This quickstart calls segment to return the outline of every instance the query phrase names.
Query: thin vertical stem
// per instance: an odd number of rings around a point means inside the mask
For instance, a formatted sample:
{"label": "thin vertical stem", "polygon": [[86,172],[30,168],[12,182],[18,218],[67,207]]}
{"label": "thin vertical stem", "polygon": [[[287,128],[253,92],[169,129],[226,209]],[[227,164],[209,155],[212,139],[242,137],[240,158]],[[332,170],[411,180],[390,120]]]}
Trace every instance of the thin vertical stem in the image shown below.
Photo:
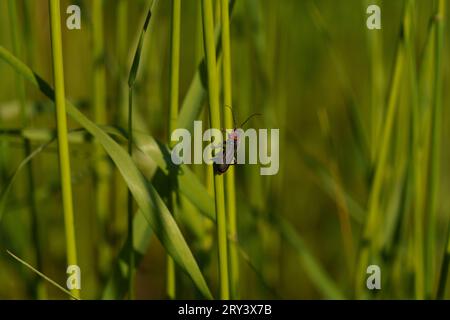
{"label": "thin vertical stem", "polygon": [[[28,200],[30,204],[31,224],[32,231],[31,234],[32,238],[36,251],[36,268],[42,271],[43,267],[42,254],[42,246],[40,238],[38,217],[38,213],[36,201],[36,195],[34,189],[35,187],[33,171],[33,163],[31,159],[27,167],[28,191]],[[39,277],[37,277],[36,280],[35,294],[38,299],[47,299],[47,293],[44,281]],[[26,155],[32,154],[32,150],[30,140],[26,139],[25,142],[25,151]]]}
{"label": "thin vertical stem", "polygon": [[[180,57],[180,33],[181,11],[181,0],[172,0],[172,14],[171,37],[170,62],[170,93],[169,102],[170,106],[169,113],[169,128],[168,137],[177,127],[179,104],[179,79]],[[169,256],[167,256],[167,273],[166,286],[167,294],[170,299],[174,299],[176,295],[175,265],[173,259]],[[170,179],[169,208],[174,216],[177,206],[177,196],[176,173],[170,175]],[[170,141],[169,145],[172,149],[176,143],[175,141]]]}
{"label": "thin vertical stem", "polygon": [[119,65],[119,69],[120,75],[124,74],[126,72],[125,68],[127,60],[127,52],[128,54],[127,45],[127,40],[128,34],[127,36],[128,26],[128,1],[124,0],[119,0],[117,10],[117,21],[116,19],[117,26],[116,33],[117,39],[117,49],[116,47],[117,60]]}
{"label": "thin vertical stem", "polygon": [[[440,158],[442,118],[442,88],[443,90],[442,56],[444,40],[445,16],[445,0],[438,0],[438,6],[435,18],[436,19],[435,40],[436,45],[435,50],[435,70],[434,93],[434,102],[431,151],[431,160],[430,193],[430,222],[431,228],[434,228],[430,237],[435,235],[435,228],[437,228],[436,219],[438,208],[439,189],[440,163]],[[447,237],[446,246],[441,268],[437,297],[439,299],[444,298],[445,293],[445,289],[450,259],[450,228]],[[431,243],[436,238],[430,238]]]}
{"label": "thin vertical stem", "polygon": [[103,21],[103,0],[92,0],[92,10],[94,19],[93,28],[93,51],[94,87],[94,115],[95,121],[99,124],[106,124],[107,120],[106,103],[106,72],[104,60],[105,56],[104,42]]}
{"label": "thin vertical stem", "polygon": [[[93,96],[94,118],[96,123],[100,125],[104,125],[108,124],[106,106],[106,75],[104,42],[103,21],[103,10],[104,0],[92,0],[93,28]],[[104,257],[109,254],[109,248],[105,237],[107,229],[106,228],[109,215],[110,178],[111,174],[111,170],[108,160],[104,151],[100,145],[95,145],[96,160],[95,165],[95,180],[96,186],[95,190],[96,204],[96,212],[100,230],[98,252],[99,254],[97,258],[99,262],[100,272],[104,272]]]}
{"label": "thin vertical stem", "polygon": [[[135,289],[134,285],[135,279],[135,258],[133,241],[134,237],[133,218],[133,197],[130,190],[128,188],[127,205],[127,219],[129,254],[129,272],[128,277],[129,299],[134,301],[135,297]],[[129,92],[128,119],[128,152],[130,156],[132,156],[133,134],[133,123],[132,119],[133,109],[133,91],[130,85]]]}
{"label": "thin vertical stem", "polygon": [[34,13],[35,7],[34,8],[35,2],[34,0],[24,0],[24,28],[23,32],[25,36],[26,42],[26,49],[28,58],[28,62],[29,62],[31,66],[35,67],[38,59],[36,53],[36,40],[38,33],[33,29],[32,24],[34,20],[32,13]]}
{"label": "thin vertical stem", "polygon": [[[236,211],[235,178],[234,166],[230,166],[225,176],[226,206],[228,221],[228,232],[230,240],[229,245],[230,273],[230,293],[233,300],[239,297],[238,289],[239,279],[239,264],[237,246],[236,246],[238,238],[237,232]],[[230,39],[229,0],[221,0],[222,45],[223,59],[223,70],[222,74],[223,80],[223,93],[224,105],[223,109],[225,128],[229,129],[234,127],[232,111],[229,106],[232,106],[232,76]]]}
{"label": "thin vertical stem", "polygon": [[[39,228],[37,216],[36,198],[34,188],[33,163],[31,160],[26,167],[27,181],[27,189],[28,199],[30,206],[31,230],[31,237],[35,250],[36,265],[38,270],[42,270],[42,257],[41,244],[39,234]],[[21,32],[20,27],[18,24],[18,17],[17,4],[15,0],[11,0],[8,2],[9,14],[11,21],[11,36],[13,47],[13,51],[19,58],[22,54],[22,44],[20,36]],[[24,80],[18,76],[16,76],[16,83],[17,93],[19,97],[21,120],[23,126],[26,127],[28,121],[26,111],[26,93]],[[40,277],[36,277],[35,282],[34,293],[38,299],[46,297],[45,285]],[[24,145],[25,156],[31,153],[31,141],[25,138]],[[29,35],[28,28],[24,28],[28,31],[25,32],[27,45],[32,49],[32,41]],[[29,14],[29,4],[27,1],[24,5],[26,16]],[[29,25],[27,21],[25,25]]]}
{"label": "thin vertical stem", "polygon": [[404,44],[402,39],[397,48],[396,58],[389,97],[388,101],[387,112],[384,122],[379,149],[379,153],[376,158],[375,172],[373,181],[370,192],[368,206],[368,215],[366,219],[363,234],[362,244],[359,254],[355,286],[357,296],[362,296],[361,290],[363,281],[362,281],[372,253],[379,249],[379,245],[377,236],[381,222],[380,209],[380,196],[384,179],[386,173],[389,149],[397,106],[399,97],[403,72],[405,56],[404,55]]}
{"label": "thin vertical stem", "polygon": [[122,77],[126,75],[127,71],[127,63],[128,47],[127,49],[128,41],[128,6],[129,4],[127,0],[121,0],[118,2],[117,13],[117,18],[116,23],[117,27],[116,31],[117,45],[116,51],[118,64],[119,75],[117,95],[118,95],[118,109],[115,118],[116,122],[120,125],[125,125],[126,121],[127,113],[127,89],[128,89],[123,80]]}
{"label": "thin vertical stem", "polygon": [[[116,20],[116,50],[118,69],[116,86],[116,101],[114,117],[114,123],[119,126],[124,127],[126,126],[127,110],[127,101],[128,87],[126,83],[127,70],[128,44],[128,0],[119,0],[117,5]],[[120,234],[121,216],[124,210],[123,205],[126,201],[127,193],[127,188],[124,188],[119,171],[115,171],[114,178],[114,202],[113,231],[116,234]]]}
{"label": "thin vertical stem", "polygon": [[[8,4],[9,14],[11,22],[11,39],[12,43],[13,51],[19,58],[22,53],[22,47],[20,42],[19,35],[22,32],[19,29],[17,13],[17,0],[9,0]],[[16,82],[17,92],[19,96],[20,109],[20,113],[21,121],[25,124],[26,117],[25,112],[25,86],[23,81],[20,77],[16,76]]]}
{"label": "thin vertical stem", "polygon": [[413,124],[412,134],[413,138],[412,151],[414,166],[413,178],[414,180],[414,195],[415,204],[413,209],[414,213],[414,244],[415,252],[414,256],[415,274],[415,293],[416,299],[423,299],[425,296],[427,278],[423,276],[425,272],[423,222],[423,195],[422,188],[423,184],[421,172],[421,151],[419,125],[419,105],[418,86],[416,68],[416,62],[414,50],[414,10],[415,2],[412,0],[408,0],[406,6],[406,13],[404,21],[405,41],[405,49],[408,62],[411,96],[411,105]]}
{"label": "thin vertical stem", "polygon": [[[93,82],[94,86],[93,95],[94,117],[97,124],[103,125],[107,124],[106,97],[106,70],[104,60],[104,43],[103,20],[103,0],[92,0],[93,10],[93,15],[94,19],[93,28],[93,65],[94,77]],[[105,174],[108,170],[108,168],[101,160],[104,156],[104,152],[98,152],[99,160],[96,167],[99,189],[98,193],[104,195],[108,188],[104,185],[109,183],[105,179]],[[98,212],[102,218],[106,213],[106,207],[101,207]]]}
{"label": "thin vertical stem", "polygon": [[[66,238],[67,256],[67,261],[69,265],[77,265],[77,258],[74,219],[72,197],[71,181],[70,162],[68,139],[65,98],[62,41],[61,33],[60,0],[49,0],[51,36],[53,73],[55,90],[56,116],[59,158],[64,216]],[[76,298],[80,296],[79,291],[73,288],[72,293]]]}
{"label": "thin vertical stem", "polygon": [[[218,83],[216,57],[215,52],[214,29],[213,13],[211,0],[202,0],[203,35],[208,79],[209,114],[211,127],[219,129],[221,126]],[[229,299],[229,288],[227,240],[227,227],[225,210],[224,185],[223,176],[219,175],[214,175],[215,202],[215,207],[217,220],[218,238],[219,266],[220,288],[220,298],[224,300]]]}
{"label": "thin vertical stem", "polygon": [[[370,105],[371,132],[370,136],[371,142],[371,161],[374,162],[378,149],[378,139],[382,126],[382,120],[384,108],[383,109],[384,73],[382,38],[382,32],[367,29],[366,32],[368,43],[370,50],[371,70],[370,74],[371,80],[371,107]],[[371,4],[374,1],[366,0],[365,7]],[[376,4],[381,5],[380,1]]]}

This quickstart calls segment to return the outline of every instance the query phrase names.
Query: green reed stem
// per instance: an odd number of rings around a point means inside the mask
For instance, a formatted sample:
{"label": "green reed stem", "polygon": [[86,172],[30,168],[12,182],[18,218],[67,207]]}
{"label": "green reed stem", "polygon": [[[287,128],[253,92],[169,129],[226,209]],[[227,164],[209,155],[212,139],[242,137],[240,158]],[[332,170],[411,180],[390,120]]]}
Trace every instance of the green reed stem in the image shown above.
{"label": "green reed stem", "polygon": [[[93,96],[94,118],[96,123],[100,125],[106,125],[108,121],[106,106],[107,101],[106,94],[106,78],[105,55],[104,40],[103,21],[103,12],[104,0],[92,0],[93,31]],[[98,257],[100,272],[105,272],[105,258],[109,252],[109,247],[105,238],[107,222],[109,217],[110,178],[111,174],[111,169],[109,165],[108,159],[103,149],[100,145],[95,145],[96,158],[95,167],[95,177],[96,187],[95,191],[96,203],[96,211],[100,229],[99,246]]]}
{"label": "green reed stem", "polygon": [[[211,0],[202,0],[203,35],[208,79],[209,112],[211,127],[219,129],[221,125],[218,84],[219,80],[217,76],[217,68],[215,51],[214,28],[213,12]],[[222,175],[214,175],[215,202],[215,207],[217,219],[219,263],[220,298],[226,300],[230,298],[229,287],[227,240],[227,225],[225,211],[224,186],[224,180]]]}
{"label": "green reed stem", "polygon": [[[235,176],[234,167],[230,166],[225,176],[226,206],[228,222],[229,246],[230,272],[230,282],[231,298],[235,299],[239,298],[238,288],[239,280],[239,267],[238,252],[236,244],[238,240],[237,232],[236,211]],[[225,128],[230,129],[234,127],[232,111],[230,108],[232,105],[232,71],[231,60],[230,37],[229,4],[229,0],[221,0],[221,11],[222,39],[223,65],[223,70],[222,74],[223,80],[223,93],[224,105],[223,109]]]}
{"label": "green reed stem", "polygon": [[[367,30],[366,32],[370,48],[371,70],[370,77],[371,75],[371,108],[370,112],[371,126],[371,132],[370,136],[371,142],[371,161],[374,162],[378,149],[378,138],[381,130],[384,105],[384,100],[383,95],[384,89],[384,73],[383,54],[382,33],[381,31]],[[365,7],[371,4],[374,1],[366,0]]]}
{"label": "green reed stem", "polygon": [[[13,51],[17,56],[22,56],[22,48],[20,40],[20,34],[21,32],[17,17],[17,0],[9,0],[8,5],[10,21],[11,29],[11,39],[12,43]],[[23,80],[17,76],[16,79],[16,84],[17,92],[19,96],[20,112],[20,117],[23,124],[25,124],[26,119],[25,110],[25,86]]]}
{"label": "green reed stem", "polygon": [[379,149],[379,153],[376,158],[375,169],[375,173],[369,197],[368,208],[368,216],[364,227],[362,245],[360,249],[358,265],[355,284],[357,297],[362,295],[361,289],[365,284],[363,280],[368,263],[372,254],[376,251],[379,244],[376,237],[378,233],[381,222],[380,201],[380,197],[384,178],[386,173],[388,156],[394,122],[400,91],[405,57],[404,50],[403,39],[400,40],[397,51],[396,58],[389,97],[388,101],[387,112],[384,122]]}
{"label": "green reed stem", "polygon": [[425,215],[427,224],[426,223],[425,242],[426,248],[425,252],[426,292],[426,299],[430,299],[434,294],[434,278],[437,274],[436,269],[435,234],[434,226],[429,223],[430,216],[427,212],[429,203],[427,199],[429,191],[429,177],[431,134],[433,102],[428,97],[432,96],[433,89],[434,69],[435,35],[435,23],[430,23],[428,31],[426,45],[421,65],[420,76],[420,114],[416,117],[421,119],[419,123],[423,131],[420,133],[421,143],[420,156],[419,156],[421,171],[420,183],[422,187],[421,195],[418,204],[422,209],[422,214]]}
{"label": "green reed stem", "polygon": [[[114,121],[112,122],[121,127],[125,127],[127,124],[126,117],[127,119],[128,91],[128,87],[126,83],[127,72],[128,42],[128,0],[119,0],[117,5],[115,34],[116,38],[116,52],[118,69],[116,82],[116,86]],[[127,193],[127,188],[124,188],[119,171],[114,173],[114,191],[115,197],[113,214],[114,214],[112,231],[113,230],[114,234],[120,234],[121,230],[121,217],[124,210],[123,205],[126,201]]]}
{"label": "green reed stem", "polygon": [[[31,237],[34,244],[36,264],[39,270],[42,270],[42,257],[41,244],[39,234],[39,228],[37,216],[37,210],[35,193],[33,171],[33,166],[31,160],[26,169],[27,179],[28,199],[30,206],[31,228]],[[13,52],[19,57],[22,55],[21,34],[20,26],[18,23],[17,2],[13,0],[8,1],[9,13],[11,21],[11,36],[13,48]],[[16,76],[16,87],[19,98],[21,121],[25,128],[27,125],[27,117],[25,108],[26,100],[26,93],[24,80],[18,76]],[[47,297],[44,284],[40,277],[36,277],[34,293],[38,299]],[[25,155],[31,154],[31,147],[30,140],[25,139],[24,144]],[[29,2],[23,4],[27,14],[29,13]],[[26,32],[27,37],[26,41],[29,46],[31,45],[28,32]]]}
{"label": "green reed stem", "polygon": [[414,32],[414,12],[415,0],[408,0],[406,4],[406,13],[404,21],[405,40],[404,40],[408,66],[409,83],[411,92],[411,97],[410,101],[413,121],[412,130],[412,137],[413,141],[412,146],[413,166],[414,196],[415,204],[413,209],[414,213],[414,243],[415,295],[416,299],[422,299],[425,297],[426,285],[425,269],[424,248],[423,210],[424,200],[422,186],[423,188],[423,176],[421,170],[422,159],[421,155],[419,115],[419,94],[416,67]]}
{"label": "green reed stem", "polygon": [[[133,242],[134,237],[133,218],[133,197],[131,192],[128,188],[127,203],[127,231],[128,235],[129,255],[129,264],[128,285],[129,299],[134,301],[135,297],[135,256]],[[132,156],[133,136],[133,116],[132,118],[133,110],[133,89],[130,85],[129,92],[128,115],[128,152],[130,156]]]}
{"label": "green reed stem", "polygon": [[[64,212],[64,218],[66,238],[67,258],[68,265],[77,265],[76,241],[72,197],[70,163],[66,114],[64,78],[61,27],[60,4],[60,0],[49,0],[51,36],[53,72],[55,91],[56,115],[59,157],[63,206]],[[73,289],[72,293],[77,299],[80,295],[79,290]]]}
{"label": "green reed stem", "polygon": [[94,118],[97,123],[103,125],[107,123],[106,98],[106,71],[104,59],[105,59],[104,37],[103,24],[103,10],[104,0],[93,0],[92,3],[93,27],[93,47],[94,89]]}
{"label": "green reed stem", "polygon": [[[180,34],[181,12],[181,0],[172,0],[171,38],[170,51],[170,93],[169,102],[170,106],[169,113],[169,130],[168,134],[169,140],[171,134],[177,127],[179,107],[179,86],[180,52]],[[175,265],[173,259],[169,256],[167,256],[167,271],[166,286],[167,294],[170,299],[174,299],[176,295]],[[169,201],[169,209],[174,215],[177,207],[177,196],[176,173],[175,175],[171,175],[169,183],[170,183]],[[169,145],[172,149],[176,143],[175,141],[170,141]]]}
{"label": "green reed stem", "polygon": [[[103,0],[92,0],[92,13],[94,22],[93,25],[93,69],[94,77],[93,82],[94,86],[93,91],[93,97],[94,117],[96,124],[103,125],[107,124],[106,97],[106,70],[104,60],[105,56],[103,24]],[[104,178],[104,168],[104,164],[100,161],[99,161],[96,168],[99,179]],[[101,215],[106,214],[106,209],[102,207]],[[103,194],[106,190],[101,190]],[[105,183],[105,181],[101,181],[100,183]],[[102,151],[102,158],[104,153]]]}
{"label": "green reed stem", "polygon": [[37,32],[33,29],[32,25],[33,19],[33,14],[35,10],[35,0],[25,0],[24,3],[24,33],[26,41],[26,45],[27,57],[29,62],[31,66],[36,66],[38,59],[38,55],[37,57],[36,51],[37,45],[36,47]]}
{"label": "green reed stem", "polygon": [[119,0],[117,10],[117,27],[116,31],[117,35],[117,45],[116,49],[117,59],[119,65],[120,73],[125,73],[125,68],[127,61],[127,56],[128,52],[127,43],[128,33],[127,35],[128,27],[128,0]]}
{"label": "green reed stem", "polygon": [[[28,183],[28,201],[30,205],[31,223],[31,235],[34,246],[36,250],[35,256],[36,262],[36,266],[39,270],[43,270],[42,251],[42,246],[39,234],[38,212],[37,207],[34,178],[33,171],[33,162],[30,160],[26,171]],[[35,289],[36,290],[35,294],[38,299],[47,299],[47,292],[45,286],[41,278],[36,278]],[[32,153],[31,142],[27,138],[25,141],[25,154],[28,155]]]}
{"label": "green reed stem", "polygon": [[118,67],[118,73],[119,77],[117,85],[117,103],[118,107],[115,116],[115,121],[118,125],[125,126],[127,114],[127,87],[123,79],[127,73],[128,43],[128,6],[129,4],[127,0],[119,0],[117,9],[116,32],[116,51]]}
{"label": "green reed stem", "polygon": [[[431,150],[430,201],[430,225],[436,229],[437,227],[436,218],[438,209],[439,191],[440,164],[441,132],[443,115],[442,106],[443,72],[442,74],[442,55],[444,44],[445,14],[446,16],[445,0],[438,0],[436,18],[435,41],[436,45],[435,50],[435,69],[434,92],[434,104],[433,117]],[[444,256],[442,262],[437,293],[437,298],[440,299],[444,298],[447,277],[450,260],[450,228],[449,228]],[[435,238],[430,239],[432,242]]]}

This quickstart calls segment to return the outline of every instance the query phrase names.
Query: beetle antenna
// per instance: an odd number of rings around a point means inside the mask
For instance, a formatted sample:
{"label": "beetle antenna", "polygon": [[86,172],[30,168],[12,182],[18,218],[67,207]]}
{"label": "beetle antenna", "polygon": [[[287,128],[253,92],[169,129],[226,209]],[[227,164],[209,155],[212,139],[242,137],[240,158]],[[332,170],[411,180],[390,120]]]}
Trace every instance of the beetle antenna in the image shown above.
{"label": "beetle antenna", "polygon": [[241,124],[240,128],[241,127],[242,128],[252,117],[257,116],[262,116],[262,114],[260,113],[255,113],[251,115]]}
{"label": "beetle antenna", "polygon": [[231,106],[227,105],[224,106],[227,107],[231,110],[233,121],[234,127],[236,127],[236,121],[233,108]]}

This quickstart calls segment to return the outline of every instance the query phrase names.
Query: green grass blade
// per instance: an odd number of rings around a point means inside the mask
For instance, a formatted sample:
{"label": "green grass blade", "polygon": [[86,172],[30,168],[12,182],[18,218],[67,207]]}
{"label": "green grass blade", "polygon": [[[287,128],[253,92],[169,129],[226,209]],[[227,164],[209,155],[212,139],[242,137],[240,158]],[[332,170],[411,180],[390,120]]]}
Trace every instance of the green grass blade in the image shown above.
{"label": "green grass blade", "polygon": [[[129,253],[129,245],[123,246],[113,267],[102,295],[102,299],[122,299],[128,291]],[[41,145],[28,155],[18,166],[2,191],[0,199],[0,222],[6,203],[8,193],[20,172],[26,168],[27,164],[50,145],[56,141],[56,133],[47,131],[42,132],[35,130],[16,130],[19,137],[32,137],[36,138],[37,133],[38,138],[47,141]],[[134,253],[136,256],[136,265],[138,265],[147,251],[150,244],[150,239],[154,233],[148,226],[147,220],[142,212],[138,210],[134,217],[133,225],[134,229]],[[74,141],[77,143],[90,141],[85,135],[85,131],[76,130],[69,132],[69,141]],[[121,132],[116,131],[114,128],[104,128],[109,134],[118,136],[124,138]],[[213,200],[210,198],[211,206],[213,206]]]}
{"label": "green grass blade", "polygon": [[76,300],[80,300],[79,296],[74,295],[68,290],[63,287],[56,282],[39,271],[32,266],[28,263],[18,257],[8,250],[6,252],[16,260],[30,269],[38,275],[63,292],[70,296],[72,298]]}
{"label": "green grass blade", "polygon": [[153,9],[157,2],[157,0],[155,0],[152,4],[151,8],[148,10],[144,24],[143,28],[141,32],[136,50],[134,56],[128,79],[128,85],[129,87],[133,87],[135,83],[137,75],[140,62],[144,39],[149,25],[152,14]]}
{"label": "green grass blade", "polygon": [[[187,272],[203,295],[207,298],[212,298],[210,291],[199,268],[176,223],[161,199],[152,186],[147,186],[144,178],[137,168],[130,156],[119,145],[94,123],[86,117],[74,106],[69,102],[67,102],[67,111],[70,116],[96,138],[98,142],[102,145],[117,167],[125,180],[133,195],[139,207],[145,216],[150,225],[166,249],[183,270]],[[0,46],[0,58],[11,65],[13,68],[27,80],[37,87],[49,98],[53,100],[54,96],[53,90],[47,83],[24,64],[5,49],[4,47]]]}
{"label": "green grass blade", "polygon": [[[128,117],[128,154],[132,157],[133,143],[133,91],[139,67],[143,45],[145,37],[155,5],[158,2],[155,0],[147,12],[146,18],[140,35],[139,40],[134,56],[128,79],[129,92]],[[131,190],[129,188],[127,198],[128,235],[129,249],[129,299],[134,299],[135,295],[134,283],[135,279],[135,259],[133,247],[133,241],[134,237],[133,232],[134,231],[133,224],[133,202]]]}
{"label": "green grass blade", "polygon": [[[150,181],[158,168],[164,175],[168,176],[174,166],[170,159],[170,152],[168,147],[159,143],[152,137],[146,134],[139,132],[135,132],[134,138],[136,147],[135,154],[137,167],[142,171],[145,172],[147,168],[152,168],[151,174],[145,176]],[[178,167],[179,173],[177,182],[180,192],[188,198],[190,202],[196,206],[204,216],[211,220],[215,220],[214,201],[209,195],[206,188],[188,166],[182,165]],[[8,192],[16,178],[15,178],[30,160],[47,147],[51,143],[55,141],[55,132],[51,130],[34,129],[0,129],[0,134],[9,135],[16,137],[25,138],[34,141],[43,141],[46,143],[38,148],[18,165],[17,169],[13,173],[5,186],[1,191],[0,202],[0,208],[5,208]],[[69,131],[69,141],[74,144],[87,143],[91,139],[84,129],[78,130]],[[127,142],[127,135],[113,127],[102,126],[101,129],[110,135],[121,139]],[[4,210],[0,210],[0,222]]]}
{"label": "green grass blade", "polygon": [[368,213],[362,236],[362,245],[360,249],[359,258],[355,282],[357,296],[362,295],[365,273],[371,254],[380,249],[381,242],[379,236],[380,225],[382,225],[382,220],[380,204],[380,198],[388,164],[388,157],[391,144],[392,133],[394,126],[394,122],[397,111],[398,100],[400,93],[401,83],[405,61],[404,39],[402,38],[398,45],[395,61],[391,86],[387,106],[387,112],[385,116],[380,143],[378,147],[378,153],[376,156],[374,178],[371,187],[368,203]]}

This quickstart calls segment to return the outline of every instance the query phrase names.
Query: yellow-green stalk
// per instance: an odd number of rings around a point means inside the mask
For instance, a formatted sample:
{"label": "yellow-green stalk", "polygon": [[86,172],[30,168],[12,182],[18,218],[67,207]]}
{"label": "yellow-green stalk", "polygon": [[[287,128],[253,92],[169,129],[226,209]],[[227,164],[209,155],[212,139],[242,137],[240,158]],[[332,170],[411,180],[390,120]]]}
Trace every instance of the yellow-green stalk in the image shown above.
{"label": "yellow-green stalk", "polygon": [[[133,197],[131,192],[128,188],[127,199],[127,232],[128,236],[129,255],[128,259],[129,263],[128,276],[128,296],[129,300],[135,300],[135,288],[134,284],[135,280],[135,257],[133,241],[134,237],[133,220]],[[133,89],[131,85],[129,88],[128,119],[128,142],[127,149],[130,156],[132,156],[133,142],[133,123],[132,119],[133,109]]]}
{"label": "yellow-green stalk", "polygon": [[[39,228],[37,214],[35,187],[33,171],[33,164],[31,160],[26,168],[27,182],[26,181],[28,199],[30,206],[31,228],[31,234],[35,249],[35,253],[36,265],[39,270],[42,270],[42,260],[41,243],[39,235]],[[17,2],[14,0],[10,0],[8,4],[11,27],[11,38],[13,47],[13,51],[19,58],[22,54],[21,31],[18,22]],[[17,93],[19,97],[20,111],[22,125],[26,128],[28,120],[26,112],[26,93],[24,81],[21,77],[16,76],[16,83]],[[35,282],[34,293],[38,299],[45,299],[47,296],[45,286],[41,278],[36,277]],[[31,153],[31,140],[25,139],[24,147],[25,157]],[[26,31],[26,40],[28,48],[33,48],[29,33]],[[27,14],[29,14],[29,2],[24,3],[24,8]]]}
{"label": "yellow-green stalk", "polygon": [[[65,102],[65,90],[64,81],[63,58],[61,29],[60,0],[49,0],[50,20],[52,51],[52,59],[55,94],[58,146],[60,170],[62,194],[66,240],[67,261],[68,265],[77,265],[76,241],[72,197],[70,162],[69,149],[67,134],[67,124]],[[76,297],[80,296],[79,290],[73,289],[72,294]]]}
{"label": "yellow-green stalk", "polygon": [[[430,229],[433,228],[430,235],[430,242],[435,241],[434,234],[436,227],[437,229],[436,219],[438,207],[439,191],[438,184],[439,186],[440,164],[440,158],[442,118],[443,111],[442,106],[443,72],[442,74],[442,54],[444,46],[444,35],[446,11],[445,0],[438,0],[436,16],[435,43],[435,61],[434,102],[431,150],[431,154],[430,199]],[[444,257],[443,256],[437,295],[437,299],[443,299],[445,294],[445,290],[448,273],[448,269],[450,261],[450,228],[447,235]]]}
{"label": "yellow-green stalk", "polygon": [[414,249],[415,283],[415,297],[423,300],[425,292],[425,282],[426,278],[424,277],[425,269],[424,259],[423,212],[423,177],[420,170],[422,158],[421,153],[419,125],[419,103],[418,86],[416,68],[416,62],[414,50],[414,10],[415,2],[412,0],[408,0],[406,4],[406,12],[404,22],[404,34],[405,50],[408,63],[408,73],[411,96],[410,102],[413,122],[413,151],[413,164],[414,194],[415,204],[413,209],[414,211]]}
{"label": "yellow-green stalk", "polygon": [[[93,87],[93,98],[94,118],[96,123],[100,125],[104,125],[108,124],[106,106],[106,77],[104,40],[103,23],[103,0],[92,0],[93,30]],[[96,145],[95,149],[96,155],[95,171],[96,191],[96,211],[99,222],[99,226],[101,231],[99,241],[100,243],[98,256],[101,273],[106,270],[106,264],[109,260],[108,254],[109,250],[108,246],[105,242],[106,223],[108,220],[110,189],[110,181],[111,171],[107,157],[101,146]]]}
{"label": "yellow-green stalk", "polygon": [[[9,14],[11,25],[11,39],[12,43],[13,51],[17,56],[21,56],[22,51],[22,47],[19,38],[19,34],[21,34],[18,23],[17,14],[17,0],[9,0],[8,3]],[[17,76],[16,79],[16,84],[17,92],[19,97],[20,111],[20,115],[21,121],[25,124],[26,117],[25,112],[25,86],[23,80]]]}
{"label": "yellow-green stalk", "polygon": [[[201,1],[198,0],[196,10],[195,42],[195,64],[199,65],[204,57],[203,41],[202,18],[202,14]],[[214,243],[213,239],[214,235],[214,222],[204,217],[201,219],[201,227],[203,231],[203,235],[200,246],[203,252],[211,252]],[[202,178],[203,183],[205,184],[208,195],[214,198],[214,174],[212,169],[211,171],[211,165],[205,163],[202,165],[193,167],[195,173]],[[200,118],[206,126],[209,126],[209,121],[208,110],[202,107],[202,111],[200,115]],[[207,259],[203,265],[202,269],[206,275],[211,273],[211,259]]]}
{"label": "yellow-green stalk", "polygon": [[[172,132],[177,128],[177,124],[179,105],[179,80],[180,58],[180,33],[181,11],[181,0],[172,0],[172,16],[171,33],[170,56],[170,72],[169,103],[170,107],[169,112],[169,117],[168,136],[169,140]],[[176,289],[175,266],[173,259],[169,256],[167,256],[166,285],[167,294],[170,299],[175,299],[176,295]],[[177,192],[176,175],[170,175],[170,187],[168,203],[169,201],[169,209],[174,215],[177,207]],[[169,145],[172,149],[176,143],[175,141],[170,141]]]}
{"label": "yellow-green stalk", "polygon": [[127,89],[126,80],[124,82],[123,78],[126,78],[127,73],[128,53],[128,13],[128,8],[129,4],[127,0],[119,0],[117,5],[116,22],[117,27],[116,30],[116,51],[118,66],[118,71],[119,79],[117,84],[118,86],[118,109],[116,112],[116,122],[121,126],[125,126],[127,117]]}
{"label": "yellow-green stalk", "polygon": [[[220,129],[221,125],[218,82],[216,57],[214,35],[214,26],[212,5],[211,0],[202,0],[202,9],[203,31],[204,44],[206,63],[207,68],[209,108],[210,123],[212,128]],[[217,221],[217,237],[218,239],[220,298],[226,300],[230,298],[229,289],[228,260],[228,254],[227,249],[228,245],[227,238],[227,227],[225,210],[224,187],[223,175],[214,175],[215,206]]]}
{"label": "yellow-green stalk", "polygon": [[396,111],[399,97],[405,59],[403,39],[398,45],[391,86],[391,89],[388,101],[387,112],[384,121],[384,126],[382,132],[378,153],[376,157],[375,170],[373,181],[370,192],[368,206],[368,212],[362,236],[362,244],[359,255],[356,277],[355,281],[356,295],[360,297],[362,296],[361,288],[364,288],[364,278],[370,257],[374,255],[380,248],[379,228],[381,224],[381,217],[380,199],[383,183],[387,168],[388,155]]}
{"label": "yellow-green stalk", "polygon": [[116,45],[117,45],[116,49],[117,59],[119,65],[119,69],[120,75],[124,74],[126,72],[125,68],[127,61],[127,52],[128,54],[127,42],[128,34],[127,36],[128,26],[128,0],[119,0],[117,6],[117,22],[116,37],[117,41]]}
{"label": "yellow-green stalk", "polygon": [[[368,43],[370,50],[370,62],[371,70],[370,74],[371,80],[371,101],[370,106],[371,132],[370,136],[371,146],[370,151],[371,161],[374,162],[377,154],[379,144],[378,144],[380,132],[382,127],[382,121],[384,106],[384,72],[383,55],[382,30],[371,30],[367,29],[366,32]],[[371,4],[374,4],[373,1],[367,0],[365,2],[365,9]],[[379,1],[374,3],[381,6],[381,1]]]}
{"label": "yellow-green stalk", "polygon": [[[94,118],[96,123],[100,125],[107,125],[106,96],[106,72],[104,60],[105,56],[104,43],[103,20],[103,0],[92,0],[92,14],[94,19],[93,24],[93,37],[92,41],[93,47],[93,96]],[[101,218],[104,219],[107,212],[105,201],[100,201],[101,199],[106,200],[108,186],[107,176],[108,166],[103,162],[104,154],[100,148],[97,155],[99,160],[96,165],[98,189],[98,196],[102,196],[102,198],[97,198],[98,202],[102,202],[102,204],[98,203],[98,213]]]}
{"label": "yellow-green stalk", "polygon": [[[229,246],[230,278],[230,290],[231,298],[235,299],[239,298],[238,288],[239,280],[239,268],[238,251],[236,246],[238,237],[237,234],[236,209],[235,178],[234,167],[230,166],[225,176],[226,206],[228,222],[228,235],[230,239]],[[228,0],[221,0],[221,6],[222,43],[223,63],[223,69],[222,73],[223,81],[223,111],[225,128],[230,129],[234,128],[232,111],[230,108],[232,105],[232,82],[230,38],[229,4]]]}
{"label": "yellow-green stalk", "polygon": [[[117,79],[116,100],[114,119],[114,123],[120,127],[126,127],[127,111],[127,96],[128,92],[127,79],[128,35],[128,6],[129,4],[127,0],[119,0],[117,5],[116,20],[116,51],[118,67]],[[127,189],[123,184],[123,180],[120,174],[117,170],[114,170],[114,215],[112,226],[114,234],[120,234],[123,226],[123,222],[121,218],[124,210],[124,204],[126,203]]]}

